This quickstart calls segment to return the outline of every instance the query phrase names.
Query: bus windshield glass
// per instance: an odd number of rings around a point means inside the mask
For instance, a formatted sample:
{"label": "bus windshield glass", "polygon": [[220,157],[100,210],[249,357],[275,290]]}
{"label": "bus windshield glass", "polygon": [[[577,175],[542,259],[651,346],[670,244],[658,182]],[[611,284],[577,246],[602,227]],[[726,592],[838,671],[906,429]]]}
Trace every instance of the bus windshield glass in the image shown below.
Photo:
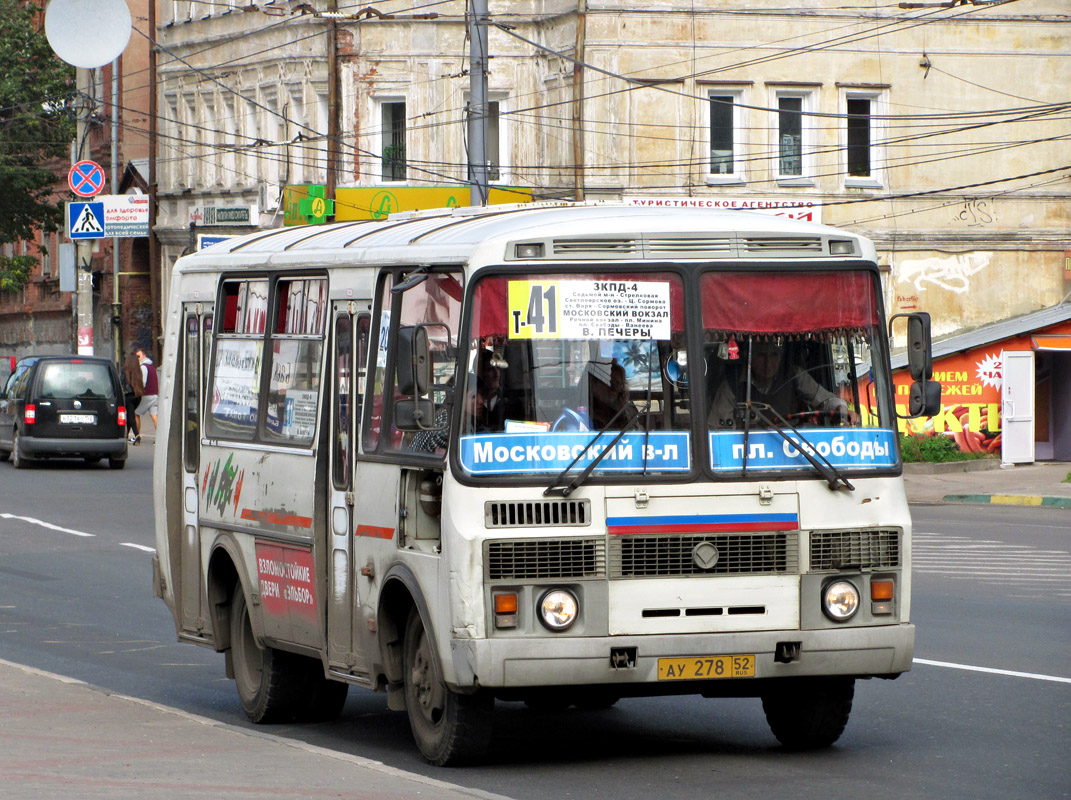
{"label": "bus windshield glass", "polygon": [[596,459],[595,475],[681,474],[691,471],[691,409],[686,383],[673,379],[687,362],[683,284],[678,274],[654,273],[603,273],[488,277],[478,282],[473,297],[468,373],[464,385],[459,464],[470,475],[556,475],[572,465],[579,472]]}
{"label": "bus windshield glass", "polygon": [[880,345],[882,333],[875,281],[868,272],[708,272],[700,278],[705,376],[704,381],[710,464],[715,473],[813,469],[800,449],[839,469],[893,466],[897,458],[890,410],[886,404],[885,374],[872,374],[872,350]]}

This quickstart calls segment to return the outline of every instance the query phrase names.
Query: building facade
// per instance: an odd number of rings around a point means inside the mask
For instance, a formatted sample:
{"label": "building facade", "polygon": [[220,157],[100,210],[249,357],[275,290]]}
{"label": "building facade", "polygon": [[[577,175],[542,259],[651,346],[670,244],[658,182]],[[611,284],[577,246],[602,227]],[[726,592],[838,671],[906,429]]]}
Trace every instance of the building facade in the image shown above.
{"label": "building facade", "polygon": [[[872,237],[879,247],[888,312],[929,311],[938,340],[1060,305],[1071,291],[1071,192],[1068,138],[1071,134],[1071,18],[1064,0],[855,5],[819,0],[796,10],[768,0],[741,4],[578,0],[490,2],[488,27],[488,172],[492,185],[530,189],[533,199],[620,200],[773,210],[852,229]],[[285,186],[374,187],[460,186],[466,183],[470,48],[466,3],[457,0],[424,7],[393,0],[359,9],[333,0],[163,3],[159,30],[158,235],[162,245],[161,293],[175,258],[196,245],[195,229],[218,207],[244,208],[234,232],[282,225]]]}

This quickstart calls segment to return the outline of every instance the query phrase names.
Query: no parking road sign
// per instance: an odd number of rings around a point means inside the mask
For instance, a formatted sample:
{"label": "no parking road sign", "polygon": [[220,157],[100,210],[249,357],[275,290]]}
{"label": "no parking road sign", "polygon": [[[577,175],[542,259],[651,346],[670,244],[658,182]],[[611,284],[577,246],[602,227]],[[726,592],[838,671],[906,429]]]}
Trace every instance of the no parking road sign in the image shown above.
{"label": "no parking road sign", "polygon": [[92,160],[82,160],[73,165],[68,176],[68,184],[72,191],[80,197],[92,197],[100,193],[104,186],[105,179],[104,172],[101,166]]}

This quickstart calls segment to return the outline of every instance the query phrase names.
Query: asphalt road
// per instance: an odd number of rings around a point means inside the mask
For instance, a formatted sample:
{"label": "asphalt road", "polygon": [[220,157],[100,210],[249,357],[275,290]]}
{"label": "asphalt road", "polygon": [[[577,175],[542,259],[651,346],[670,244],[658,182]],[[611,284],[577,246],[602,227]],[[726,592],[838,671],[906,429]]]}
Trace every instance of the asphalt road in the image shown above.
{"label": "asphalt road", "polygon": [[[839,744],[824,753],[792,754],[782,751],[768,730],[758,700],[707,700],[697,697],[624,700],[606,712],[536,713],[517,703],[497,704],[494,748],[486,764],[473,768],[441,771],[426,766],[415,753],[404,714],[387,711],[384,697],[354,689],[340,720],[330,724],[273,727],[271,732],[374,759],[395,767],[514,798],[672,798],[868,796],[946,798],[1071,797],[1071,623],[1071,514],[1068,510],[958,506],[916,507],[914,619],[919,628],[915,669],[898,680],[858,682],[853,716]],[[153,544],[149,446],[133,449],[127,470],[68,463],[21,471],[0,463],[0,657],[247,728],[221,655],[175,641],[173,622],[162,602],[152,597],[149,552]]]}

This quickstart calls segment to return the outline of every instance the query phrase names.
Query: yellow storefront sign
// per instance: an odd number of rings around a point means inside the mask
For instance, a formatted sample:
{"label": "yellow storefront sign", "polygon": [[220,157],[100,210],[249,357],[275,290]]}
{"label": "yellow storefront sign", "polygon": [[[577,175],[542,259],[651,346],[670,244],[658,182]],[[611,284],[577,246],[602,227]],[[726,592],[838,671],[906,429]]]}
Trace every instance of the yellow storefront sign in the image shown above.
{"label": "yellow storefront sign", "polygon": [[[470,187],[466,185],[453,186],[401,187],[338,187],[335,192],[335,220],[339,221],[384,218],[393,212],[457,207],[470,205]],[[532,201],[532,188],[506,187],[494,187],[489,189],[488,204],[524,203]]]}

